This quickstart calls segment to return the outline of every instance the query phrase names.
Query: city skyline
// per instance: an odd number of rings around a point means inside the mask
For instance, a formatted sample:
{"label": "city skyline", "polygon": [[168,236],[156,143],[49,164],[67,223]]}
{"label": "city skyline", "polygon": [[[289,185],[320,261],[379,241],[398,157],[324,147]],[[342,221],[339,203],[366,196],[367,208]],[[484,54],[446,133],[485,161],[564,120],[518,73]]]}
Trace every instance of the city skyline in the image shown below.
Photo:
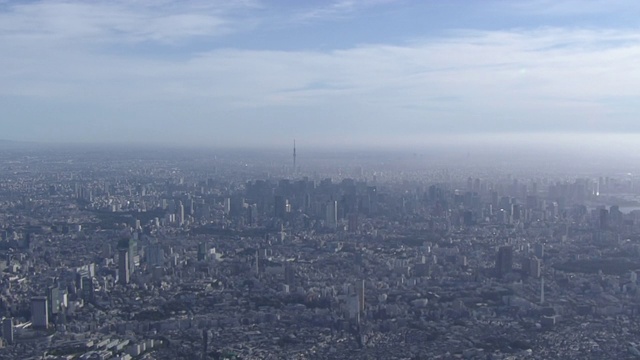
{"label": "city skyline", "polygon": [[497,1],[425,2],[374,0],[299,3],[289,1],[191,2],[187,3],[38,1],[30,2],[5,1],[0,4],[0,51],[9,55],[0,60],[0,102],[4,110],[4,139],[21,141],[236,146],[243,143],[254,147],[287,144],[294,138],[308,146],[420,145],[432,141],[459,141],[491,142],[506,136],[542,144],[580,134],[587,142],[606,134],[612,144],[625,132],[629,145],[640,128],[636,120],[639,75],[634,60],[640,52],[640,31],[632,16],[640,5],[631,1],[531,1],[512,3]]}

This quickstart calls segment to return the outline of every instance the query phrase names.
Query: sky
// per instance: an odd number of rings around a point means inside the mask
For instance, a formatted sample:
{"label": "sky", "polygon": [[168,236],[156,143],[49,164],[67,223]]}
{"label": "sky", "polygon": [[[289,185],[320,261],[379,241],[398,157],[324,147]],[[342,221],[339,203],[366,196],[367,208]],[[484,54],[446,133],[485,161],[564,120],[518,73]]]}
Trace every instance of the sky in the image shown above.
{"label": "sky", "polygon": [[290,146],[294,137],[299,146],[419,146],[431,143],[454,144],[463,141],[558,141],[612,139],[622,135],[630,143],[640,139],[640,47],[640,3],[636,0],[481,0],[308,0],[237,0],[178,1],[158,0],[67,1],[0,1],[0,139],[16,141],[157,144],[233,147]]}

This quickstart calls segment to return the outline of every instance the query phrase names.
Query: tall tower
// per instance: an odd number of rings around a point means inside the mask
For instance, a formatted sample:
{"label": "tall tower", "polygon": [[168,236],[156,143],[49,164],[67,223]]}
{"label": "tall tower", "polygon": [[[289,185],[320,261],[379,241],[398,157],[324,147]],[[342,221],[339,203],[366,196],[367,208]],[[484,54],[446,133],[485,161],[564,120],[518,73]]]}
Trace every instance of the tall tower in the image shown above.
{"label": "tall tower", "polygon": [[296,175],[296,143],[294,138],[293,145],[293,175]]}

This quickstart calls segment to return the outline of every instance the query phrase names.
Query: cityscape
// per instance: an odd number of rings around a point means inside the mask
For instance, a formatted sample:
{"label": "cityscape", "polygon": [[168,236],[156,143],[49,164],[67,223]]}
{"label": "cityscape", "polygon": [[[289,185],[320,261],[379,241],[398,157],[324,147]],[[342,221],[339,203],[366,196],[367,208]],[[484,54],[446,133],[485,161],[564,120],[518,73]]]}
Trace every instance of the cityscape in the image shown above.
{"label": "cityscape", "polygon": [[373,156],[303,151],[248,153],[185,149],[144,150],[4,145],[0,162],[2,277],[2,345],[0,359],[520,359],[640,357],[640,345],[636,345],[640,299],[637,276],[640,269],[640,177],[626,172],[566,174],[556,169],[554,177],[534,172],[484,171],[464,154],[454,163],[427,161],[426,154],[394,153]]}
{"label": "cityscape", "polygon": [[640,0],[160,0],[0,0],[0,239],[0,360],[509,360],[640,359],[640,69]]}

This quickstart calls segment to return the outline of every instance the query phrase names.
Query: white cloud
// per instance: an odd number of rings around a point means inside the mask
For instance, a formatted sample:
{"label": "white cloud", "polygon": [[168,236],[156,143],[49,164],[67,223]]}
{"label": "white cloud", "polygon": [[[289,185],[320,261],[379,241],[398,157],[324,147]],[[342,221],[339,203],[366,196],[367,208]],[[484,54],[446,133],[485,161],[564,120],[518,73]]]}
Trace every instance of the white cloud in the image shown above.
{"label": "white cloud", "polygon": [[[106,122],[107,115],[121,119],[110,124],[116,131],[140,124],[139,129],[158,128],[156,137],[175,135],[162,130],[176,118],[188,125],[180,129],[184,137],[201,138],[202,130],[224,126],[229,133],[238,133],[249,123],[259,136],[269,131],[292,131],[333,134],[334,129],[376,137],[439,132],[562,131],[567,130],[640,131],[635,118],[640,106],[628,100],[640,97],[640,72],[636,65],[640,52],[640,30],[593,30],[557,28],[503,31],[457,31],[444,37],[401,44],[371,44],[330,51],[288,51],[227,49],[203,50],[186,49],[175,56],[162,56],[128,47],[145,41],[162,45],[175,44],[200,36],[218,36],[234,29],[234,9],[218,4],[198,3],[174,12],[169,4],[152,5],[142,2],[87,3],[49,2],[14,6],[0,14],[0,53],[11,55],[0,57],[0,100],[17,99],[36,108],[44,103],[61,110],[55,116]],[[28,116],[16,105],[12,113],[16,116]],[[105,115],[98,120],[91,109],[99,109]],[[250,3],[238,6],[258,6]]]}

